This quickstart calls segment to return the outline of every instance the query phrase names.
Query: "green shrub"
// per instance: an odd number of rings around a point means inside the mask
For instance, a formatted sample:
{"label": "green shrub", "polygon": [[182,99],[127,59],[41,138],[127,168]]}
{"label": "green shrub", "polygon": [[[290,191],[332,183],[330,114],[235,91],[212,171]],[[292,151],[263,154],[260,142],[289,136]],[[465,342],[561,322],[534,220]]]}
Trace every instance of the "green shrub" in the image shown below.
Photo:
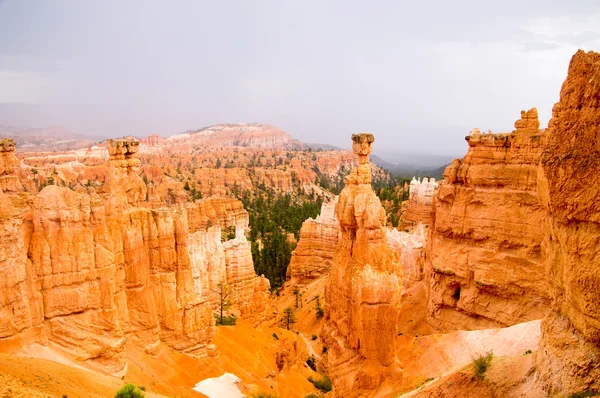
{"label": "green shrub", "polygon": [[311,393],[307,395],[303,398],[321,398],[324,396],[319,394],[313,393]]}
{"label": "green shrub", "polygon": [[327,376],[323,376],[323,378],[319,380],[316,380],[311,377],[308,378],[308,381],[312,383],[316,388],[326,393],[332,390],[332,386],[330,378]]}
{"label": "green shrub", "polygon": [[127,384],[124,386],[119,390],[115,393],[114,398],[142,398],[145,396],[143,392],[137,387],[133,384]]}
{"label": "green shrub", "polygon": [[478,358],[473,359],[473,368],[475,376],[482,378],[487,370],[492,361],[493,357],[493,352],[491,351],[483,355],[482,353]]}
{"label": "green shrub", "polygon": [[237,318],[233,315],[229,316],[223,316],[222,323],[220,316],[216,314],[214,314],[215,322],[216,326],[232,326],[236,325]]}
{"label": "green shrub", "polygon": [[316,371],[316,359],[314,355],[310,355],[306,361],[306,364],[314,371]]}

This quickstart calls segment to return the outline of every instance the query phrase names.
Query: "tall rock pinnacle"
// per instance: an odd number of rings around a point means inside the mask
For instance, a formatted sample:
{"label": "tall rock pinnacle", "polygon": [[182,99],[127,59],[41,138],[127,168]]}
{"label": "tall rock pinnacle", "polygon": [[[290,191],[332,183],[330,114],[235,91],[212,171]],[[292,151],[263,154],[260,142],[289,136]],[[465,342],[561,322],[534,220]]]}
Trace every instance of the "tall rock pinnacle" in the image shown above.
{"label": "tall rock pinnacle", "polygon": [[371,169],[368,160],[374,138],[372,134],[353,134],[353,152],[359,156],[359,164],[345,179],[346,186],[341,192],[336,209],[336,216],[340,223],[341,235],[335,251],[326,294],[329,311],[322,336],[328,348],[328,369],[333,382],[335,396],[352,397],[375,396],[388,376],[400,371],[396,363],[395,348],[400,291],[398,258],[387,244],[385,224],[386,218],[385,212],[371,186]]}

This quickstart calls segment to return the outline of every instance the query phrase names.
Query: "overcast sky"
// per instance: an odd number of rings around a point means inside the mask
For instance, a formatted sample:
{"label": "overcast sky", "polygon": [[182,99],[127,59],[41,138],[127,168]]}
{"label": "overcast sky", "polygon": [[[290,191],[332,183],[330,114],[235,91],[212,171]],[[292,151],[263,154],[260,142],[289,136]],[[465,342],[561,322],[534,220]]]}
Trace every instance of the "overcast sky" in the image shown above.
{"label": "overcast sky", "polygon": [[463,155],[467,148],[463,138],[472,127],[510,132],[521,110],[536,106],[545,127],[566,75],[569,59],[578,48],[600,50],[600,1],[539,1],[398,1],[281,1],[213,1],[0,0],[0,124],[35,128],[59,123],[78,133],[110,136],[159,134],[164,136],[217,123],[260,122],[278,126],[304,142],[319,142],[349,147],[351,132],[366,131],[376,134],[375,146],[399,152]]}

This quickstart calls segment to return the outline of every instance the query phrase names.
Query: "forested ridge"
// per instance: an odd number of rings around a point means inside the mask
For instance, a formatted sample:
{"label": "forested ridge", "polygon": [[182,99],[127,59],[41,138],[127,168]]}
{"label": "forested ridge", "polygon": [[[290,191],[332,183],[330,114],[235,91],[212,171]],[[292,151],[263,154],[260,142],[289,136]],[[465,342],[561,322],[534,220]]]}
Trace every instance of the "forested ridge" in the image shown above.
{"label": "forested ridge", "polygon": [[[295,241],[299,239],[300,229],[304,221],[309,218],[314,218],[319,214],[323,198],[315,195],[308,196],[302,195],[278,194],[268,190],[253,194],[245,192],[239,197],[249,214],[249,223],[250,229],[249,238],[255,271],[259,275],[263,275],[269,279],[272,289],[277,289],[285,282],[287,269],[295,246]],[[294,239],[288,238],[288,234],[293,234]]]}

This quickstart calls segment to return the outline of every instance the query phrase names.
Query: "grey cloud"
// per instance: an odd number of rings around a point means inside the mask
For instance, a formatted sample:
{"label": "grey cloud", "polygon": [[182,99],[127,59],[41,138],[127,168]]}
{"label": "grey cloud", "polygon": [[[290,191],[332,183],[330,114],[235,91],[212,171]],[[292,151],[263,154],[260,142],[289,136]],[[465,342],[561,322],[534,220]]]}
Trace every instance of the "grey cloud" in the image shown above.
{"label": "grey cloud", "polygon": [[542,76],[536,73],[539,63],[526,62],[529,51],[545,49],[544,54],[552,54],[561,42],[538,37],[521,27],[538,17],[552,18],[600,14],[596,1],[549,2],[543,0],[492,2],[470,0],[409,2],[375,1],[185,1],[56,0],[49,2],[10,0],[0,3],[0,70],[23,72],[32,78],[29,86],[44,78],[44,104],[0,105],[0,123],[35,127],[50,124],[64,124],[75,132],[99,135],[122,135],[171,134],[193,128],[223,122],[262,122],[277,125],[301,140],[347,146],[349,132],[370,131],[377,135],[377,145],[400,151],[464,154],[464,136],[473,125],[509,130],[522,108],[536,106],[548,115],[564,78],[568,56]]}
{"label": "grey cloud", "polygon": [[526,52],[538,51],[542,51],[553,50],[561,47],[561,45],[560,44],[543,41],[539,41],[537,42],[531,42],[523,43],[521,46],[521,51]]}

